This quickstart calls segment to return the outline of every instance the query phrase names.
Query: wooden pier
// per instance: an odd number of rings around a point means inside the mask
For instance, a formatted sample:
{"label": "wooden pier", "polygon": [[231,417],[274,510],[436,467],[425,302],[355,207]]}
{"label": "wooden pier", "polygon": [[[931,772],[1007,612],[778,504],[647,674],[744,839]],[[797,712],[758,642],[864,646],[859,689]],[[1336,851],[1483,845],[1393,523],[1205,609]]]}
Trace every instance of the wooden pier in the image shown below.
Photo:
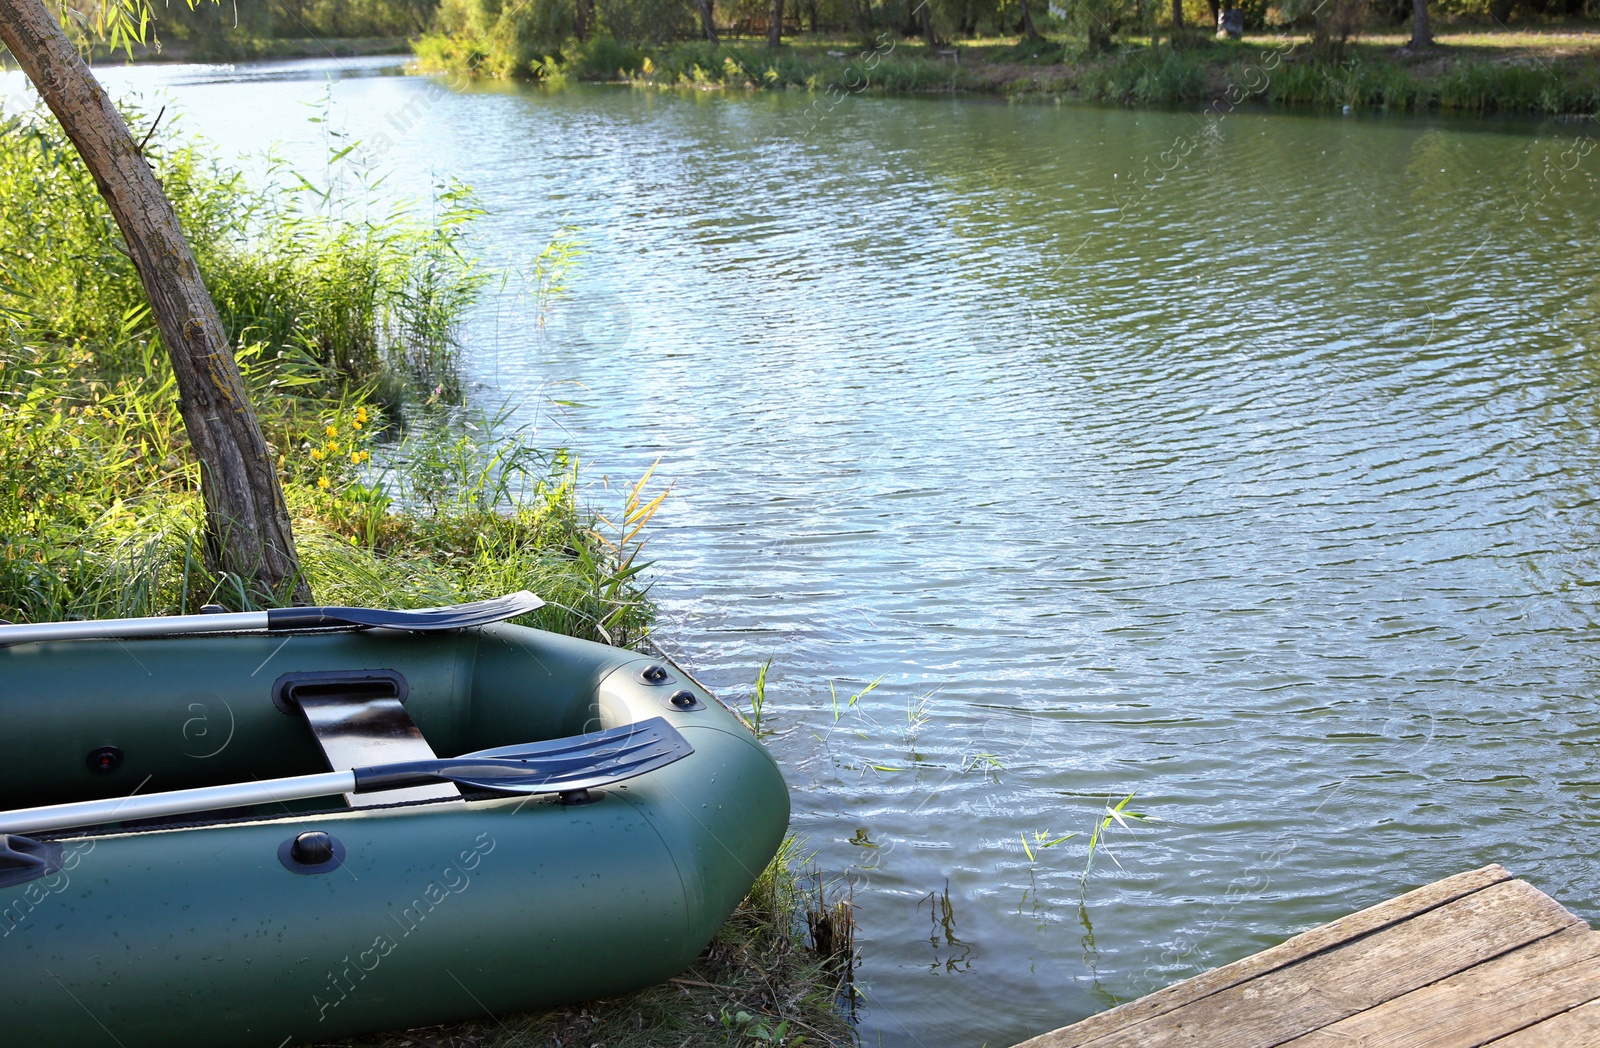
{"label": "wooden pier", "polygon": [[1029,1041],[1017,1048],[1172,1048],[1263,1048],[1291,1045],[1297,1048],[1575,1048],[1600,1045],[1600,936],[1558,903],[1496,864],[1442,880],[1297,936],[1277,946]]}

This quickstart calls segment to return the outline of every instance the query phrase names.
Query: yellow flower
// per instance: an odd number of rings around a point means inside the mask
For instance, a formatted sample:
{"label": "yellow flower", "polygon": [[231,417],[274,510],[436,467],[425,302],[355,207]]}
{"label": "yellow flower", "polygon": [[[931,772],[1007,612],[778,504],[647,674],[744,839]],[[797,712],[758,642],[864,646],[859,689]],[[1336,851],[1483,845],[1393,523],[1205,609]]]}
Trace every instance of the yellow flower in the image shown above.
{"label": "yellow flower", "polygon": [[327,477],[318,477],[317,486],[321,489],[326,489],[330,487],[330,483]]}
{"label": "yellow flower", "polygon": [[340,444],[336,441],[329,441],[326,446],[329,452],[336,452],[340,450]]}
{"label": "yellow flower", "polygon": [[330,437],[336,436],[338,432],[337,426],[332,424],[326,425],[326,435]]}
{"label": "yellow flower", "polygon": [[319,449],[312,449],[309,456],[315,461],[321,461],[324,457],[323,452]]}
{"label": "yellow flower", "polygon": [[352,464],[359,464],[362,460],[361,453],[357,452],[351,452],[349,457]]}
{"label": "yellow flower", "polygon": [[357,430],[362,429],[362,422],[358,419],[352,423],[352,427]]}
{"label": "yellow flower", "polygon": [[359,407],[356,416],[356,420],[363,423],[369,420],[369,416],[365,407]]}

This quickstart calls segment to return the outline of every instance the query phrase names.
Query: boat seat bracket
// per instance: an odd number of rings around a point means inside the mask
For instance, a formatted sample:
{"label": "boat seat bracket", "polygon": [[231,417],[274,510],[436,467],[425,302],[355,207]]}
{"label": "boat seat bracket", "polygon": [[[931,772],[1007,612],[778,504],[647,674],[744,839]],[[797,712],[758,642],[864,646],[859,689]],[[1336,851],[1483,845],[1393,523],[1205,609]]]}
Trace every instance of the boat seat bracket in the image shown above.
{"label": "boat seat bracket", "polygon": [[[436,754],[403,706],[409,691],[405,676],[391,669],[300,672],[285,674],[275,682],[272,695],[275,706],[286,713],[304,715],[332,770],[338,771],[383,764],[438,759]],[[421,801],[462,801],[460,790],[451,782],[343,795],[350,807],[360,808]]]}

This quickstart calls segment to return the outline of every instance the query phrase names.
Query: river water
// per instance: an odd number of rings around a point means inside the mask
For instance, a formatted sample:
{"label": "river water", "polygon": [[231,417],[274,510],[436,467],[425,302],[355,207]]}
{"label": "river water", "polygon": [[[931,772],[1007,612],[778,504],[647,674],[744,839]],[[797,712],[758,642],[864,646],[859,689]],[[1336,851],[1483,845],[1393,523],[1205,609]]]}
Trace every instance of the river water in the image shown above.
{"label": "river water", "polygon": [[[663,642],[731,700],[747,694],[759,663],[771,658],[766,717],[794,793],[795,827],[825,878],[854,885],[865,1044],[1002,1046],[1272,944],[1291,934],[1450,873],[1498,861],[1590,919],[1600,916],[1600,867],[1592,844],[1600,785],[1600,673],[1592,588],[1599,577],[1600,166],[1585,125],[1233,113],[1208,126],[1193,114],[920,99],[462,87],[406,76],[371,61],[106,70],[114,88],[177,103],[192,128],[243,154],[275,142],[299,166],[320,165],[330,125],[365,143],[389,193],[421,195],[450,175],[475,185],[487,209],[478,244],[491,261],[522,269],[565,226],[583,242],[581,261],[544,321],[518,278],[494,290],[463,333],[475,399],[581,454],[592,502],[608,510],[651,464],[671,493],[649,531]],[[1148,820],[1110,826],[1085,878],[1088,838],[1108,805],[1130,794]],[[333,124],[307,124],[326,91]]]}

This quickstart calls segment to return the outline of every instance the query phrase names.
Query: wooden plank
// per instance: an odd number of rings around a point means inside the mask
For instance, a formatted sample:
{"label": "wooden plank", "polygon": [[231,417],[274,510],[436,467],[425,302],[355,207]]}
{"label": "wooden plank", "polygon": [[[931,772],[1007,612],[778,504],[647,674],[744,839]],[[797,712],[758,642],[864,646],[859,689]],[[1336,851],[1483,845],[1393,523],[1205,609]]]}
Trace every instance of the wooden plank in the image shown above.
{"label": "wooden plank", "polygon": [[1571,1048],[1575,1046],[1600,1044],[1600,1001],[1593,1001],[1490,1042],[1487,1048]]}
{"label": "wooden plank", "polygon": [[1600,937],[1584,926],[1576,926],[1478,965],[1455,976],[1421,988],[1291,1041],[1284,1048],[1438,1048],[1477,1048],[1497,1038],[1600,997]]}
{"label": "wooden plank", "polygon": [[1319,953],[1392,926],[1512,878],[1509,872],[1496,863],[1438,881],[1303,933],[1259,953],[1206,972],[1061,1029],[1027,1040],[1016,1048],[1065,1048],[1086,1043],[1110,1032],[1160,1016],[1250,980],[1300,962]]}
{"label": "wooden plank", "polygon": [[1383,929],[1211,995],[1158,1018],[1115,1029],[1083,1043],[1098,1048],[1174,1048],[1202,1044],[1209,1048],[1256,1048],[1280,1044],[1582,922],[1551,899],[1522,881],[1501,882]]}

